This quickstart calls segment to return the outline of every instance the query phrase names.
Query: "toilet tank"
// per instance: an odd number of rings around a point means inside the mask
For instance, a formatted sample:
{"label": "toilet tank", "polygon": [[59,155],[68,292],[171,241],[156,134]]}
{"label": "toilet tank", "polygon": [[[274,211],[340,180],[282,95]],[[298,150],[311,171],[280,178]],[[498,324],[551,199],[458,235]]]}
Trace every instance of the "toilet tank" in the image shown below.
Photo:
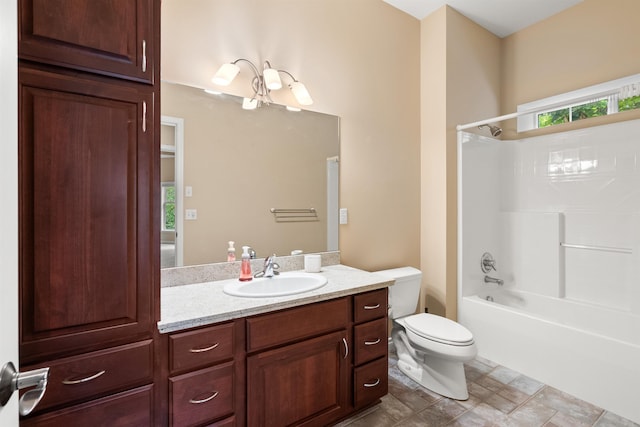
{"label": "toilet tank", "polygon": [[410,315],[415,313],[418,305],[422,274],[420,270],[412,267],[397,268],[373,272],[389,279],[395,279],[395,284],[389,288],[389,299],[390,311],[389,315],[393,319]]}

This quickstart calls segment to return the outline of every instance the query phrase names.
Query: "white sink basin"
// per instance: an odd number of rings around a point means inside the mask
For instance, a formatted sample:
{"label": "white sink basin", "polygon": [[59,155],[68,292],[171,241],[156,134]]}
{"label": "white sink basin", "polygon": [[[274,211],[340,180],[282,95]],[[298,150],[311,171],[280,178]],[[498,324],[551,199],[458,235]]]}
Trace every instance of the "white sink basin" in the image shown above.
{"label": "white sink basin", "polygon": [[282,296],[302,293],[317,289],[323,286],[327,283],[327,278],[319,274],[299,272],[285,272],[271,278],[255,278],[251,281],[241,282],[238,280],[226,284],[223,289],[225,293],[233,296],[261,298]]}

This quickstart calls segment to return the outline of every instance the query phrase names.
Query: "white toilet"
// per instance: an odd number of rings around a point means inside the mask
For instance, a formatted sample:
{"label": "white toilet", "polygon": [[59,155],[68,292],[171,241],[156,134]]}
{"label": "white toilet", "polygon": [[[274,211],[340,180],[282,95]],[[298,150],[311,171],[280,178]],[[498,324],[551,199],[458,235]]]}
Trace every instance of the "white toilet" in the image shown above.
{"label": "white toilet", "polygon": [[463,326],[445,317],[425,313],[415,314],[419,296],[422,274],[420,270],[410,267],[392,269],[374,272],[396,281],[389,289],[390,316],[393,320],[392,338],[398,357],[398,366],[403,373],[424,387],[443,396],[459,400],[465,400],[469,398],[463,362],[473,360],[477,354],[477,349],[471,332]]}

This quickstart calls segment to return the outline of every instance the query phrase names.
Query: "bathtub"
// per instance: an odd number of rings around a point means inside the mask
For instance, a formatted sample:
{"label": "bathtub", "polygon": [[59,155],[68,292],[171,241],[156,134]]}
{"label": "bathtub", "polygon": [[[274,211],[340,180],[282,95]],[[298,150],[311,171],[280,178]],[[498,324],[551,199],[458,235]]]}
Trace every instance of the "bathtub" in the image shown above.
{"label": "bathtub", "polygon": [[548,297],[526,292],[496,289],[479,295],[466,296],[461,299],[458,320],[472,332],[477,343],[479,355],[640,424],[640,316],[633,314],[559,298]]}

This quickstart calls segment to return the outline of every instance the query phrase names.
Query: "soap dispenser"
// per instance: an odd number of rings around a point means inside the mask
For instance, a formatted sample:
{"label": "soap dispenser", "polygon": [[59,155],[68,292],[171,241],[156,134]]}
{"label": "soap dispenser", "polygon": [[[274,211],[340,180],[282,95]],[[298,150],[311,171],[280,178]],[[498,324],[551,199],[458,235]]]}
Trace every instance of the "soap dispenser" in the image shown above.
{"label": "soap dispenser", "polygon": [[227,262],[232,262],[236,261],[234,242],[235,241],[229,241],[228,244],[228,251]]}
{"label": "soap dispenser", "polygon": [[250,262],[249,246],[243,246],[243,252],[241,258],[241,272],[239,280],[242,281],[249,281],[253,279],[252,274]]}

